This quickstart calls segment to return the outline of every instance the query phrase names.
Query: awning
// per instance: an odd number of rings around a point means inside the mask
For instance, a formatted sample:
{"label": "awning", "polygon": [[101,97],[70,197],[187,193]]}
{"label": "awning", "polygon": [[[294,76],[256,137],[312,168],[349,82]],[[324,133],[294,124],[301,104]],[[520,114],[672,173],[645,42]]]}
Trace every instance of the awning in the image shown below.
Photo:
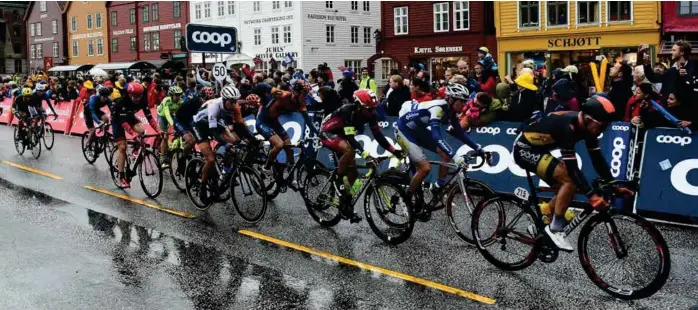
{"label": "awning", "polygon": [[155,65],[145,61],[141,61],[137,62],[122,62],[112,63],[98,64],[93,67],[98,68],[106,71],[123,70],[137,70],[158,69]]}
{"label": "awning", "polygon": [[226,67],[230,68],[229,67],[235,64],[247,64],[250,66],[254,66],[253,57],[243,53],[237,53],[239,54],[234,54],[227,58],[226,57],[225,63],[226,61]]}
{"label": "awning", "polygon": [[[671,54],[671,50],[674,44],[674,41],[665,40],[667,41],[662,41],[661,44],[658,54],[661,55],[669,55]],[[690,44],[692,48],[692,54],[697,54],[698,52],[698,41],[689,41]]]}
{"label": "awning", "polygon": [[86,71],[90,70],[93,66],[94,65],[68,65],[64,66],[55,66],[49,69],[48,72],[59,72],[78,71]]}
{"label": "awning", "polygon": [[158,59],[160,60],[151,60],[145,61],[153,65],[157,68],[161,68],[164,65],[171,60],[162,59]]}

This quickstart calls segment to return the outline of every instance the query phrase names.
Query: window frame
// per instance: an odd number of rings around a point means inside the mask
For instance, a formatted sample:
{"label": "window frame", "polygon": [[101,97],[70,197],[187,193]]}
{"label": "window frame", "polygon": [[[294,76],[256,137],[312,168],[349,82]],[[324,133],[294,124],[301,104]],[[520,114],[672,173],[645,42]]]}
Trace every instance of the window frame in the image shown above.
{"label": "window frame", "polygon": [[110,47],[111,52],[115,52],[114,53],[118,52],[118,38],[111,38]]}
{"label": "window frame", "polygon": [[[403,6],[399,7],[394,7],[393,18],[394,25],[393,30],[394,30],[393,34],[397,36],[400,35],[408,35],[409,33],[409,6]],[[396,21],[400,18],[405,18],[405,25],[400,24]],[[405,32],[399,32],[400,28],[401,26],[405,26],[406,30]],[[400,14],[401,15],[396,14],[396,12],[401,12],[403,8],[405,13],[404,15]]]}
{"label": "window frame", "polygon": [[[326,31],[326,44],[336,44],[336,25],[332,24],[327,24],[325,25]],[[331,28],[331,33],[330,30],[330,26]]]}
{"label": "window frame", "polygon": [[260,1],[254,1],[253,4],[253,11],[256,12],[260,12],[261,10],[261,5]]}
{"label": "window frame", "polygon": [[[521,1],[517,1],[517,28],[519,31],[522,30],[541,29],[541,14],[542,16],[541,7],[541,1],[526,1],[529,2],[536,2],[537,4],[537,9],[538,21],[537,25],[530,26],[524,26],[522,23],[521,17],[522,7],[522,3]],[[526,8],[529,10],[529,14],[531,8],[527,6]],[[529,15],[529,22],[530,20],[530,13]]]}
{"label": "window frame", "polygon": [[43,59],[43,43],[37,43],[36,46],[36,55],[38,59]]}
{"label": "window frame", "polygon": [[[180,29],[174,29],[173,32],[174,45],[174,49],[181,49],[182,47],[180,43],[180,42],[182,35],[182,30]],[[179,35],[176,34],[179,32]]]}
{"label": "window frame", "polygon": [[359,44],[359,34],[358,36],[359,30],[357,29],[361,28],[358,26],[350,26],[350,44]]}
{"label": "window frame", "polygon": [[[681,17],[685,17],[698,16],[698,8],[694,13],[692,9],[693,7],[693,2],[698,2],[698,1],[677,1],[678,5],[677,6],[677,16]],[[687,14],[682,14],[681,11],[681,3],[684,2],[688,2],[689,13]]]}
{"label": "window frame", "polygon": [[195,6],[195,19],[197,20],[202,19],[202,8],[201,3],[196,3]]}
{"label": "window frame", "polygon": [[281,2],[279,1],[271,1],[272,5],[272,10],[276,11],[281,10]]}
{"label": "window frame", "polygon": [[[634,23],[634,1],[615,1],[613,2],[606,2],[606,24],[608,25],[613,24]],[[613,21],[612,22],[610,13],[611,7],[610,3],[616,3],[620,6],[623,2],[629,2],[630,4],[629,20],[617,20]]]}
{"label": "window frame", "polygon": [[[546,7],[546,15],[545,13],[546,18],[545,23],[546,21],[546,29],[551,28],[551,29],[558,28],[569,28],[570,26],[570,1],[560,0],[557,1],[545,1]],[[548,5],[552,2],[554,2],[555,5],[559,5],[564,3],[566,6],[566,11],[567,15],[566,18],[566,23],[564,24],[554,25],[550,25],[549,22],[549,9]]]}
{"label": "window frame", "polygon": [[[433,32],[438,33],[446,32],[450,31],[450,2],[436,2],[438,3],[433,3],[432,7],[433,27]],[[437,23],[437,16],[442,16],[441,25],[440,25],[443,29],[444,23],[443,16],[446,16],[446,22],[445,20],[446,25],[445,29],[436,30],[439,23]],[[437,6],[441,9],[446,8],[445,12],[441,11],[437,12],[436,10]]]}
{"label": "window frame", "polygon": [[90,39],[89,41],[88,39],[88,47],[87,56],[94,56],[95,54],[95,45],[94,39]]}
{"label": "window frame", "polygon": [[[97,54],[99,56],[103,56],[104,54],[104,42],[103,38],[100,38],[96,40]],[[100,45],[101,47],[101,54],[100,51]]]}
{"label": "window frame", "polygon": [[328,10],[334,9],[334,5],[333,1],[325,1],[325,9]]}
{"label": "window frame", "polygon": [[230,15],[235,15],[235,1],[228,1],[227,6],[227,14]]}
{"label": "window frame", "polygon": [[95,14],[95,23],[96,29],[101,29],[103,25],[102,21],[102,17],[100,12],[99,12]]}
{"label": "window frame", "polygon": [[204,2],[203,9],[203,13],[204,19],[212,18],[211,17],[211,2],[207,1],[208,2]]}
{"label": "window frame", "polygon": [[36,59],[36,48],[34,44],[31,44],[30,47],[30,59]]}
{"label": "window frame", "polygon": [[118,11],[114,10],[110,12],[110,25],[113,26],[118,26],[118,21],[117,16],[118,18]]}
{"label": "window frame", "polygon": [[[470,29],[470,11],[469,2],[471,1],[454,1],[453,4],[453,21],[454,19],[453,27],[453,31],[469,31]],[[458,14],[459,13],[467,13],[467,18],[468,19],[464,18],[461,19],[461,23],[465,20],[467,20],[467,27],[458,29],[457,26],[459,26],[457,23],[456,14]],[[458,3],[465,4],[465,8],[461,7],[461,9],[457,11],[456,8],[456,3]]]}
{"label": "window frame", "polygon": [[262,33],[262,29],[260,28],[254,28],[253,31],[253,42],[255,46],[261,46],[262,44],[262,38],[261,40]]}
{"label": "window frame", "polygon": [[358,2],[360,1],[350,1],[350,7],[352,12],[358,12]]}
{"label": "window frame", "polygon": [[217,1],[217,12],[219,17],[221,16],[225,16],[226,7],[225,6],[225,1]]}
{"label": "window frame", "polygon": [[363,27],[363,44],[371,44],[371,39],[372,35],[371,28],[373,27]]}
{"label": "window frame", "polygon": [[137,42],[137,37],[135,36],[130,36],[129,41],[129,50],[132,51],[137,51],[138,47]]}
{"label": "window frame", "polygon": [[181,2],[179,1],[174,1],[172,2],[173,8],[173,18],[180,18],[181,16]]}
{"label": "window frame", "polygon": [[76,32],[78,27],[78,23],[77,16],[73,16],[72,18],[71,16],[71,32]]}
{"label": "window frame", "polygon": [[147,23],[150,22],[150,5],[146,4],[147,5],[141,6],[142,10],[142,19],[143,23]]}
{"label": "window frame", "polygon": [[129,11],[129,24],[132,25],[136,24],[137,14],[136,9],[134,8],[130,8]]}
{"label": "window frame", "polygon": [[159,5],[158,3],[155,3],[151,4],[151,21],[155,22],[158,21],[159,21]]}
{"label": "window frame", "polygon": [[52,26],[52,34],[57,34],[58,30],[58,28],[57,19],[53,19],[51,24]]}
{"label": "window frame", "polygon": [[370,1],[363,1],[362,7],[363,11],[363,12],[370,13]]}
{"label": "window frame", "polygon": [[[284,25],[283,28],[283,40],[284,44],[288,44],[292,43],[292,25]],[[287,30],[288,28],[288,32]]]}
{"label": "window frame", "polygon": [[31,24],[30,25],[30,37],[32,37],[36,36],[36,25],[37,24],[33,23]]}
{"label": "window frame", "polygon": [[88,30],[92,30],[94,25],[93,21],[93,17],[92,14],[87,14],[86,19],[86,25]]}
{"label": "window frame", "polygon": [[279,44],[279,26],[274,26],[270,28],[271,36],[271,44]]}
{"label": "window frame", "polygon": [[72,57],[79,57],[79,44],[78,40],[73,40],[72,43],[71,48],[72,46]]}
{"label": "window frame", "polygon": [[38,22],[37,24],[36,22],[36,36],[43,36],[42,26],[42,22]]}
{"label": "window frame", "polygon": [[[383,58],[385,59],[381,59],[381,77],[383,81],[387,81],[391,77],[390,72],[393,69],[398,69],[397,67],[397,63],[390,58]],[[388,65],[387,66],[384,64],[388,63]]]}
{"label": "window frame", "polygon": [[[361,72],[363,61],[360,59],[345,59],[344,61],[344,65],[347,69],[352,68],[352,71],[357,74],[360,74]],[[355,65],[358,64],[358,66]]]}
{"label": "window frame", "polygon": [[52,57],[57,58],[59,57],[59,42],[52,42]]}
{"label": "window frame", "polygon": [[293,1],[284,1],[284,8],[287,9],[292,9],[293,7]]}
{"label": "window frame", "polygon": [[47,10],[47,1],[40,1],[40,12],[46,12]]}
{"label": "window frame", "polygon": [[[576,17],[575,24],[577,27],[580,26],[599,26],[601,23],[601,12],[602,10],[601,5],[601,1],[577,1],[575,2],[576,8]],[[583,2],[588,4],[593,2],[596,2],[598,6],[598,12],[596,17],[597,21],[595,22],[583,22],[585,23],[580,22],[580,6]],[[587,6],[587,13],[589,10],[589,6]]]}

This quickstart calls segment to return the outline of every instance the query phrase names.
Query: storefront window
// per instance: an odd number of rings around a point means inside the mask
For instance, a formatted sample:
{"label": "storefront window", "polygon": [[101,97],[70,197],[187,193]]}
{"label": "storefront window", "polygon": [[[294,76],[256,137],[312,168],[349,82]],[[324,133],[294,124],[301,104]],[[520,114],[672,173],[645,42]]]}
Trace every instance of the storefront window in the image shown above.
{"label": "storefront window", "polygon": [[548,26],[556,26],[567,25],[568,23],[567,4],[569,3],[566,1],[546,1],[547,7]]}
{"label": "storefront window", "polygon": [[539,1],[520,1],[519,4],[519,27],[522,28],[538,27],[539,23]]}
{"label": "storefront window", "polygon": [[387,80],[390,76],[390,71],[394,69],[398,69],[397,67],[397,63],[396,63],[391,59],[383,59],[381,62],[381,76],[382,80]]}
{"label": "storefront window", "polygon": [[631,1],[612,1],[608,3],[609,10],[608,15],[608,21],[630,21],[632,17],[631,15],[632,3]]}
{"label": "storefront window", "polygon": [[578,24],[597,24],[599,21],[599,1],[579,1],[577,3],[578,7],[577,12],[578,10]]}
{"label": "storefront window", "polygon": [[431,59],[431,66],[430,70],[432,73],[432,81],[439,81],[443,79],[445,75],[445,71],[450,68],[457,69],[457,61],[463,60],[469,63],[469,57],[435,57]]}

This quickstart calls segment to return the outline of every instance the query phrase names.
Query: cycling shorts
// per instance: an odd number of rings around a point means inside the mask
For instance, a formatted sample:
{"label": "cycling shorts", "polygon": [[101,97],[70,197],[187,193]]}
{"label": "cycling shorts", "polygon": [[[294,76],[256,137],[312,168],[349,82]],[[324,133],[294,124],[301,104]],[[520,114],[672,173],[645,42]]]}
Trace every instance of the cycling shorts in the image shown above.
{"label": "cycling shorts", "polygon": [[346,138],[335,134],[324,132],[320,132],[320,139],[323,146],[340,155],[340,156],[345,152],[345,148],[342,147],[343,142],[346,142],[346,144],[351,146]]}
{"label": "cycling shorts", "polygon": [[[420,134],[415,131],[405,127],[400,130],[399,125],[395,130],[396,139],[401,148],[407,155],[411,162],[416,163],[426,159],[427,158],[422,149],[423,148],[436,153],[437,145],[435,140],[429,135],[427,138],[426,134]],[[429,130],[421,130],[425,131],[429,134]]]}
{"label": "cycling shorts", "polygon": [[[94,122],[91,111],[86,105],[83,110],[83,115],[85,123],[87,128],[90,129],[94,128]],[[97,116],[100,120],[105,113],[101,110],[98,110],[95,113]]]}
{"label": "cycling shorts", "polygon": [[281,124],[277,119],[270,119],[262,117],[258,117],[256,121],[256,126],[257,132],[263,136],[267,141],[274,135],[278,135],[283,141],[289,138],[288,134]]}
{"label": "cycling shorts", "polygon": [[126,139],[125,130],[122,124],[126,123],[133,129],[137,125],[141,123],[135,115],[129,115],[127,116],[116,116],[112,117],[111,124],[113,137],[115,141],[118,141]]}
{"label": "cycling shorts", "polygon": [[551,155],[549,151],[538,147],[532,146],[520,140],[521,135],[515,140],[512,154],[513,152],[514,161],[522,168],[528,171],[533,172],[547,183],[552,185],[556,183],[553,175],[556,168],[560,163],[560,160]]}
{"label": "cycling shorts", "polygon": [[175,118],[174,120],[173,118],[174,125],[174,129],[176,134],[182,136],[192,131],[191,124],[185,124],[179,121]]}
{"label": "cycling shorts", "polygon": [[158,126],[161,132],[166,133],[168,132],[169,124],[169,123],[166,118],[166,117],[158,115],[157,118],[157,120]]}
{"label": "cycling shorts", "polygon": [[214,137],[218,139],[221,133],[225,130],[225,126],[219,122],[217,128],[209,128],[208,121],[205,119],[199,122],[192,122],[191,126],[192,132],[196,140],[197,144],[205,142],[210,142]]}
{"label": "cycling shorts", "polygon": [[44,110],[43,107],[39,107],[29,106],[28,109],[31,118],[34,118],[40,115],[46,116],[47,112],[46,114],[45,108]]}

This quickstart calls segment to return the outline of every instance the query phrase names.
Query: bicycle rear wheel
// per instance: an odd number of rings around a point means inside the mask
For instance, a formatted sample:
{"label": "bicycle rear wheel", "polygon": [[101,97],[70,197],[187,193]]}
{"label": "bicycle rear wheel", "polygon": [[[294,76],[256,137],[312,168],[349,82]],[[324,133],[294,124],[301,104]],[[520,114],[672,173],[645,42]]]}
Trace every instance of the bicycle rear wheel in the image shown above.
{"label": "bicycle rear wheel", "polygon": [[459,185],[456,185],[450,192],[446,201],[446,211],[450,225],[457,236],[470,245],[475,245],[472,235],[472,215],[474,210],[478,203],[494,196],[494,191],[485,183],[472,179],[468,179],[464,181],[468,193],[463,193]]}
{"label": "bicycle rear wheel", "polygon": [[204,164],[204,160],[198,157],[190,160],[187,164],[185,171],[185,184],[187,195],[192,203],[197,209],[201,210],[205,210],[209,208],[213,203],[210,198],[208,202],[202,202],[200,196],[200,192],[203,188],[202,189],[201,177]]}
{"label": "bicycle rear wheel", "polygon": [[47,150],[51,150],[53,148],[54,144],[54,138],[55,140],[53,129],[51,124],[47,122],[44,122],[44,131],[42,137],[43,143]]}
{"label": "bicycle rear wheel", "polygon": [[524,269],[534,263],[537,259],[538,227],[542,226],[537,221],[537,217],[527,204],[515,196],[507,194],[496,194],[491,198],[480,203],[475,209],[473,213],[471,232],[478,249],[485,259],[500,269],[512,271]]}
{"label": "bicycle rear wheel", "polygon": [[31,138],[31,142],[30,145],[32,146],[31,151],[32,156],[36,159],[40,158],[42,148],[41,133],[41,129],[32,128]]}
{"label": "bicycle rear wheel", "polygon": [[24,153],[26,147],[24,143],[25,140],[20,136],[20,134],[19,127],[15,127],[14,130],[13,136],[15,148],[18,154],[21,155]]}
{"label": "bicycle rear wheel", "polygon": [[141,186],[146,195],[151,198],[155,198],[161,193],[163,185],[163,174],[158,157],[154,154],[146,149],[143,149],[141,155],[142,159],[137,168]]}
{"label": "bicycle rear wheel", "polygon": [[[97,159],[97,154],[98,154],[95,149],[96,145],[95,141],[92,142],[91,145],[88,145],[89,131],[85,131],[82,136],[81,142],[82,150],[84,157],[89,164],[94,164],[94,163]],[[100,138],[96,137],[95,136],[95,140]]]}
{"label": "bicycle rear wheel", "polygon": [[[364,197],[364,208],[367,221],[375,234],[382,240],[387,243],[395,245],[399,244],[405,241],[410,237],[414,227],[414,221],[412,221],[412,212],[405,196],[405,193],[401,186],[394,184],[378,181],[376,181],[374,186],[368,188]],[[380,222],[375,220],[380,218]]]}
{"label": "bicycle rear wheel", "polygon": [[[186,160],[182,160],[182,149],[177,148],[172,150],[172,154],[170,158],[170,162],[169,173],[172,181],[177,189],[183,192],[186,190],[186,187],[184,174],[186,166]],[[184,165],[180,166],[180,161]]]}
{"label": "bicycle rear wheel", "polygon": [[669,250],[666,242],[659,231],[647,220],[635,214],[617,213],[599,213],[588,221],[582,229],[578,241],[579,259],[585,272],[597,287],[616,298],[627,300],[641,299],[651,296],[661,289],[669,277],[671,266]]}
{"label": "bicycle rear wheel", "polygon": [[234,207],[243,220],[249,223],[258,223],[264,216],[267,209],[267,205],[266,192],[260,189],[263,185],[262,179],[258,172],[251,168],[243,165],[233,177],[231,181],[231,187],[230,192],[232,193],[231,197]]}
{"label": "bicycle rear wheel", "polygon": [[325,170],[319,169],[308,174],[304,182],[303,190],[305,191],[308,198],[305,203],[308,211],[311,216],[316,222],[325,227],[332,227],[336,225],[341,221],[340,202],[340,193],[337,192],[335,187],[332,183],[332,174]]}
{"label": "bicycle rear wheel", "polygon": [[111,136],[106,133],[103,134],[106,136],[101,137],[100,148],[100,149],[105,155],[105,159],[108,165],[111,165],[112,161],[112,157],[113,151],[116,147],[115,148],[114,142],[111,138]]}

